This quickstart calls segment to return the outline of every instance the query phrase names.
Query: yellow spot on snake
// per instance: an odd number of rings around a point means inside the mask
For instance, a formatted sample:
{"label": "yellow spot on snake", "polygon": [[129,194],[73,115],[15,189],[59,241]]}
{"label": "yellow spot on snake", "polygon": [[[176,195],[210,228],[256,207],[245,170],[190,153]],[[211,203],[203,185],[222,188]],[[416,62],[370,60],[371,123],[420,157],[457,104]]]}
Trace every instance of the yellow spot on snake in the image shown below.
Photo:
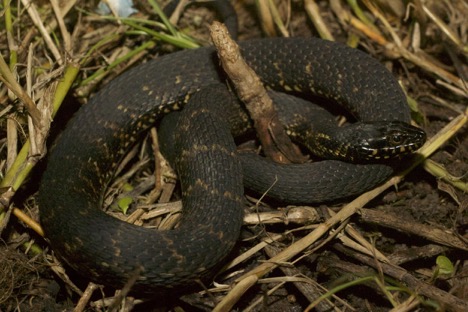
{"label": "yellow spot on snake", "polygon": [[302,88],[300,86],[296,85],[293,86],[294,91],[299,92],[303,91],[302,90]]}

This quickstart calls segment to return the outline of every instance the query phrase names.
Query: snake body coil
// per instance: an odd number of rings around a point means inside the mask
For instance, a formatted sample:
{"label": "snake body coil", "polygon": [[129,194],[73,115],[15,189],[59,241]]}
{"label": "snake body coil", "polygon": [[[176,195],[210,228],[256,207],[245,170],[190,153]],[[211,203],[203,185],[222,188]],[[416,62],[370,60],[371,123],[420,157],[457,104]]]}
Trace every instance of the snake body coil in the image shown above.
{"label": "snake body coil", "polygon": [[[212,48],[201,48],[196,50],[177,52],[154,60],[131,69],[108,84],[85,105],[70,122],[51,153],[41,186],[39,198],[41,223],[54,251],[73,268],[90,279],[102,284],[121,287],[136,273],[139,277],[133,289],[148,292],[164,287],[174,287],[187,284],[197,277],[209,275],[212,270],[230,251],[238,238],[242,217],[241,200],[242,186],[222,185],[223,176],[232,171],[242,171],[237,161],[218,176],[207,175],[189,188],[200,188],[210,193],[215,184],[230,191],[207,197],[208,201],[188,210],[178,229],[169,231],[153,231],[119,221],[107,215],[100,209],[105,188],[121,158],[146,129],[166,113],[177,109],[185,103],[188,96],[209,85],[221,84],[225,79],[218,68],[216,54]],[[314,39],[266,39],[240,43],[245,59],[259,75],[265,84],[274,89],[310,93],[328,98],[341,104],[358,119],[365,121],[396,120],[408,122],[410,118],[405,98],[397,82],[383,66],[362,52],[331,42]],[[320,188],[306,192],[313,201],[331,200],[330,195],[338,192],[337,198],[361,192],[372,184],[382,182],[392,173],[392,169],[384,165],[359,166],[333,161],[313,164],[314,176],[301,178],[301,172],[293,178],[303,184],[314,183]],[[279,198],[288,199],[289,185],[285,185]],[[343,183],[352,185],[353,190],[347,190]],[[302,194],[294,201],[306,201]],[[251,178],[254,183],[259,176]],[[342,167],[346,172],[337,172]]]}

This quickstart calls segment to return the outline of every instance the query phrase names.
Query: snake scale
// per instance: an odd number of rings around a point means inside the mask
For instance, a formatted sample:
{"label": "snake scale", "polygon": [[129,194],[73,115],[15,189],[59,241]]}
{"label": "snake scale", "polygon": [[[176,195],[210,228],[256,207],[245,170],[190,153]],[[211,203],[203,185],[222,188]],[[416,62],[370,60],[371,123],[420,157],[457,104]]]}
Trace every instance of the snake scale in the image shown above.
{"label": "snake scale", "polygon": [[[242,169],[237,157],[230,152],[233,148],[232,139],[212,142],[210,137],[196,146],[219,146],[226,159],[218,159],[220,153],[210,154],[209,148],[201,148],[192,156],[204,165],[189,167],[191,173],[179,172],[180,178],[189,181],[187,186],[182,180],[183,195],[193,197],[190,201],[184,198],[184,215],[177,230],[156,231],[124,223],[109,216],[100,209],[105,188],[121,158],[146,130],[168,112],[181,108],[187,101],[197,97],[197,92],[208,86],[223,84],[225,80],[212,47],[206,47],[169,54],[132,68],[109,83],[84,105],[69,123],[51,152],[39,191],[40,219],[47,238],[56,254],[78,272],[98,283],[120,288],[132,277],[138,276],[133,289],[144,293],[193,284],[193,280],[209,276],[230,251],[237,240],[242,222]],[[244,57],[269,88],[326,97],[342,105],[359,120],[368,121],[395,120],[409,122],[410,116],[405,97],[397,82],[384,67],[366,54],[339,44],[312,38],[250,40],[239,44]],[[289,200],[288,192],[292,192],[292,202],[324,201],[359,193],[388,178],[394,169],[384,164],[358,165],[334,161],[322,161],[311,164],[313,173],[302,169],[296,170],[292,179],[297,181],[298,189],[288,183],[291,178],[285,170],[284,182],[282,178],[283,165],[271,173],[244,173],[250,181],[245,183],[260,193],[271,184],[273,178],[277,178],[278,199]],[[220,171],[205,169],[211,163],[216,163]],[[263,160],[256,160],[254,167],[262,166]],[[235,176],[227,181],[229,175]]]}

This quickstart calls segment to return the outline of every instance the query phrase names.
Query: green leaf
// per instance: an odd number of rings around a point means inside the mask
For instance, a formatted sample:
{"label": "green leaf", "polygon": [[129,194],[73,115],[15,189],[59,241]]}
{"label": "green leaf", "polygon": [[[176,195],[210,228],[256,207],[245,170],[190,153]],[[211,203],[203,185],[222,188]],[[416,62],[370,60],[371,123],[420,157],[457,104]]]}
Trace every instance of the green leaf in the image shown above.
{"label": "green leaf", "polygon": [[126,214],[128,209],[132,203],[133,202],[133,198],[131,197],[124,197],[120,199],[119,198],[117,205],[118,203],[118,206],[123,213]]}
{"label": "green leaf", "polygon": [[129,192],[133,191],[134,187],[130,184],[128,183],[124,183],[126,184],[123,184],[122,188],[121,188],[123,192]]}
{"label": "green leaf", "polygon": [[439,269],[439,273],[442,274],[447,275],[451,275],[454,271],[454,267],[450,259],[444,256],[438,256],[436,260],[436,263]]}

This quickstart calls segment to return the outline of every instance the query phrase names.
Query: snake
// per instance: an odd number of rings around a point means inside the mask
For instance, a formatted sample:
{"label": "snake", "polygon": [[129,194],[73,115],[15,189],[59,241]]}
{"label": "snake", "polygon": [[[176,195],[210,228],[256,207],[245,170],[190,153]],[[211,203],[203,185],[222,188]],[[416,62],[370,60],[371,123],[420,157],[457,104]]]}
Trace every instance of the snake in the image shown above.
{"label": "snake", "polygon": [[[71,119],[51,150],[39,190],[40,221],[47,239],[56,255],[73,269],[90,280],[119,289],[131,280],[134,292],[152,293],[197,285],[199,281],[211,278],[235,246],[242,225],[243,209],[243,184],[257,192],[265,192],[273,182],[277,200],[296,202],[323,202],[358,194],[386,180],[394,171],[393,166],[383,163],[349,163],[334,159],[287,166],[269,163],[263,158],[253,154],[238,155],[228,130],[216,130],[215,135],[207,131],[221,123],[229,129],[222,120],[204,121],[204,114],[196,115],[204,109],[196,109],[187,117],[197,121],[193,131],[183,123],[177,128],[182,134],[171,134],[172,130],[163,130],[165,136],[179,142],[173,145],[167,142],[162,144],[169,154],[183,154],[178,158],[173,155],[181,182],[184,212],[178,227],[172,230],[158,231],[133,225],[113,218],[101,210],[105,190],[121,159],[149,128],[171,112],[186,109],[210,98],[203,90],[207,88],[225,86],[226,77],[219,65],[216,52],[211,46],[181,51],[159,57],[130,69],[103,87]],[[394,77],[383,65],[365,53],[338,43],[312,38],[267,38],[239,42],[243,57],[269,89],[327,98],[343,107],[359,121],[365,123],[409,124],[411,118],[405,95]],[[409,145],[399,144],[401,131],[393,138],[398,141],[392,150],[405,154],[421,146],[425,138],[423,131],[408,125],[417,135]],[[380,146],[378,151],[367,149],[366,155],[377,156],[386,149]],[[312,126],[308,134],[317,133]],[[317,136],[328,142],[325,135]],[[221,104],[221,116],[225,110]]]}

